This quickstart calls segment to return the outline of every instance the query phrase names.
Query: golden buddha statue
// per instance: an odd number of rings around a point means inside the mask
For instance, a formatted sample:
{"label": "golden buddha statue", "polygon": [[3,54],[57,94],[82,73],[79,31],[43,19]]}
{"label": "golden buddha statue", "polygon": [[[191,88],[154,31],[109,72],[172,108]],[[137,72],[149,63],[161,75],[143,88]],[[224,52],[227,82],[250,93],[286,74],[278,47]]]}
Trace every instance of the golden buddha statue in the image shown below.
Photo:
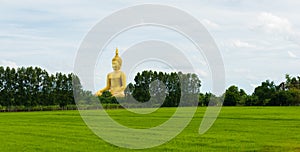
{"label": "golden buddha statue", "polygon": [[120,71],[122,63],[122,59],[118,56],[118,50],[116,47],[116,52],[115,56],[112,60],[112,67],[114,71],[108,74],[107,76],[106,83],[106,87],[96,92],[97,97],[98,96],[101,96],[104,91],[109,90],[113,96],[118,97],[124,97],[124,91],[126,87],[126,76],[124,72]]}

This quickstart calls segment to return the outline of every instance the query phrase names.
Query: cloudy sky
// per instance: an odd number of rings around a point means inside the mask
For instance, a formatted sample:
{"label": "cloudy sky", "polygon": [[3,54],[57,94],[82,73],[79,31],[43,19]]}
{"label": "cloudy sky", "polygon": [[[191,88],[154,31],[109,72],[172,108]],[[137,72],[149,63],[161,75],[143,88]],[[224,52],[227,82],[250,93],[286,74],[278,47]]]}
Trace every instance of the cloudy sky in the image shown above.
{"label": "cloudy sky", "polygon": [[[109,15],[123,8],[146,3],[164,4],[172,6],[185,11],[199,20],[207,29],[213,37],[222,55],[226,74],[226,86],[235,85],[246,90],[247,93],[252,93],[255,87],[267,79],[273,80],[277,84],[284,80],[285,74],[290,74],[293,76],[299,75],[300,51],[300,22],[298,14],[300,14],[300,1],[294,0],[207,0],[200,1],[192,0],[183,1],[175,0],[158,1],[154,0],[137,1],[133,0],[92,1],[76,0],[66,0],[62,1],[54,0],[43,0],[39,1],[29,0],[15,1],[17,0],[0,0],[0,65],[13,67],[28,66],[38,66],[46,69],[52,73],[60,71],[65,73],[72,72],[77,51],[81,43],[91,28],[104,18]],[[170,32],[161,32],[159,28],[149,27],[147,28],[137,28],[122,34],[108,45],[106,50],[111,50],[116,47],[120,47],[120,51],[128,49],[136,41],[151,39],[166,39],[177,35]],[[110,60],[113,54],[107,57],[99,57],[100,62],[95,67],[100,67],[105,64],[108,68],[95,72],[96,82],[96,88],[104,87],[105,75],[110,69]],[[199,66],[198,74],[202,81],[203,91],[210,91],[210,72],[204,60],[200,57],[198,58]],[[194,54],[190,54],[186,57],[191,58],[198,56]],[[161,66],[155,66],[156,69]],[[148,33],[152,33],[150,37]],[[143,69],[136,68],[135,70]]]}

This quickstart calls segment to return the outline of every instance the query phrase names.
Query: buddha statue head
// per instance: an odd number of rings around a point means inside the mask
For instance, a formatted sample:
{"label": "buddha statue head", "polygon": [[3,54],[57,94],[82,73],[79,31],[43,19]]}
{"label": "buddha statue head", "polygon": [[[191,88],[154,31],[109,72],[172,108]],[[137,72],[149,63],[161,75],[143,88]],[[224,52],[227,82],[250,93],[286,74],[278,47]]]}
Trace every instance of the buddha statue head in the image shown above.
{"label": "buddha statue head", "polygon": [[116,52],[115,56],[112,60],[112,67],[114,71],[119,71],[121,68],[122,64],[122,60],[118,55],[118,48],[116,48]]}

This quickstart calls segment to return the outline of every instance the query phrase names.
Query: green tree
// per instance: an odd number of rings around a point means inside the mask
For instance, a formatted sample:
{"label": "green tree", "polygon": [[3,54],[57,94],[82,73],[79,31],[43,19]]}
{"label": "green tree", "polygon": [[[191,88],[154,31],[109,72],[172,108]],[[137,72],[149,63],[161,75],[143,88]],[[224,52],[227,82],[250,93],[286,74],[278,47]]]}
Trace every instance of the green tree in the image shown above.
{"label": "green tree", "polygon": [[266,80],[265,82],[262,82],[261,86],[256,87],[254,91],[253,96],[256,96],[257,98],[257,99],[254,104],[254,105],[259,106],[269,105],[270,100],[272,99],[276,92],[276,87],[273,81]]}
{"label": "green tree", "polygon": [[286,74],[286,88],[289,89],[300,89],[300,78],[299,75],[296,79],[296,77],[291,77],[290,75]]}
{"label": "green tree", "polygon": [[196,74],[184,74],[181,72],[177,73],[175,72],[169,73],[146,71],[141,72],[143,73],[138,73],[135,77],[135,84],[130,84],[130,86],[125,92],[126,95],[132,95],[137,101],[142,102],[146,102],[151,99],[149,98],[154,99],[150,102],[159,103],[158,101],[153,101],[154,100],[160,100],[165,94],[165,100],[162,106],[169,107],[178,106],[182,96],[182,98],[188,102],[186,106],[191,105],[198,105],[198,98],[200,91],[201,82]]}
{"label": "green tree", "polygon": [[225,95],[225,96],[223,104],[225,106],[235,106],[241,99],[240,93],[237,86],[231,86],[226,90]]}

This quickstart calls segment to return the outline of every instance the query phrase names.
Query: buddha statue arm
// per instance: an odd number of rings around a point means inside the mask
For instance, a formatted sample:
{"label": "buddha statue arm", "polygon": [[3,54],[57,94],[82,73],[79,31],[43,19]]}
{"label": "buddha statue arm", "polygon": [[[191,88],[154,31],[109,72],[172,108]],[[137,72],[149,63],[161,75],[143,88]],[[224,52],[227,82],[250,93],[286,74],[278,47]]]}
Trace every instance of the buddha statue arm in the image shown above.
{"label": "buddha statue arm", "polygon": [[122,83],[121,89],[123,92],[126,88],[126,77],[125,73],[122,72],[121,75],[121,85]]}
{"label": "buddha statue arm", "polygon": [[107,76],[106,83],[106,87],[96,92],[96,96],[101,96],[103,92],[110,89],[111,85],[109,79],[109,73]]}

